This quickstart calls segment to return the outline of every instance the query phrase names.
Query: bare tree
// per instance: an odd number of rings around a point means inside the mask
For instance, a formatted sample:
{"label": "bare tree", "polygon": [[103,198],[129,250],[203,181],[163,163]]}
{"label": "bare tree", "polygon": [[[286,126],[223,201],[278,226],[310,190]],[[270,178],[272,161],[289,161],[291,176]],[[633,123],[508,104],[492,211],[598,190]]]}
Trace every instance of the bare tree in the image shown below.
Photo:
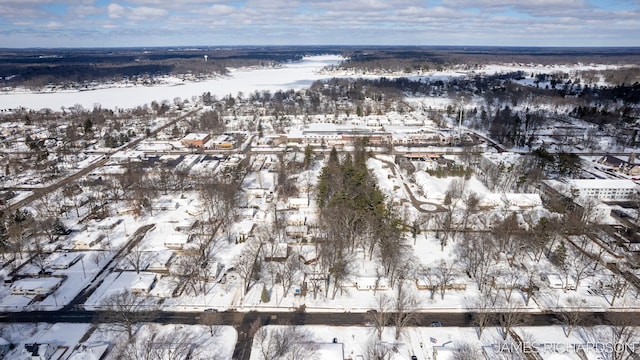
{"label": "bare tree", "polygon": [[392,317],[392,320],[395,326],[395,338],[397,341],[404,330],[415,318],[415,311],[419,303],[419,301],[415,293],[406,288],[404,283],[405,279],[400,279],[397,283],[397,291],[395,301],[395,312]]}
{"label": "bare tree", "polygon": [[617,275],[611,275],[615,278],[609,283],[610,285],[611,294],[610,305],[613,306],[616,299],[624,296],[630,284],[624,277]]}
{"label": "bare tree", "polygon": [[253,238],[245,243],[245,246],[241,253],[235,258],[234,265],[235,271],[242,280],[243,282],[243,296],[246,294],[254,283],[259,274],[259,270],[261,262],[259,256],[262,245]]}
{"label": "bare tree", "polygon": [[435,269],[435,273],[437,277],[438,281],[438,286],[440,290],[441,300],[444,300],[445,293],[448,287],[451,286],[457,275],[457,272],[455,268],[455,264],[453,262],[449,263],[443,258]]}
{"label": "bare tree", "polygon": [[612,324],[609,328],[610,334],[609,336],[610,342],[613,346],[613,350],[610,354],[612,360],[620,360],[637,358],[638,349],[632,345],[637,343],[640,338],[639,333],[639,327],[633,326],[632,319],[627,314],[621,313],[610,315],[610,320]]}
{"label": "bare tree", "polygon": [[124,262],[133,268],[136,273],[140,273],[141,269],[143,271],[152,259],[154,254],[151,252],[146,250],[141,243],[143,241],[139,241],[127,252],[123,258]]}
{"label": "bare tree", "polygon": [[133,333],[134,326],[138,323],[151,321],[158,316],[158,308],[157,303],[147,297],[135,295],[129,291],[120,291],[104,297],[100,303],[101,310],[100,322],[109,323],[112,327],[126,331],[130,342],[133,338]]}
{"label": "bare tree", "polygon": [[490,324],[492,319],[494,318],[495,314],[492,310],[493,306],[490,301],[487,297],[485,293],[481,293],[479,297],[473,305],[474,307],[474,312],[472,316],[472,323],[476,326],[477,330],[478,339],[480,339],[485,328]]}
{"label": "bare tree", "polygon": [[475,279],[479,291],[483,291],[486,284],[488,275],[496,264],[496,258],[494,251],[490,234],[484,232],[480,233],[472,233],[466,232],[463,239],[458,246],[459,257],[464,267],[464,271],[471,277]]}
{"label": "bare tree", "polygon": [[567,299],[567,307],[563,311],[559,313],[559,317],[564,325],[564,332],[566,337],[568,338],[573,330],[580,325],[584,318],[584,304],[579,298],[574,296]]}
{"label": "bare tree", "polygon": [[375,339],[376,338],[371,337],[367,342],[365,346],[365,352],[366,360],[389,360],[393,357],[394,353],[391,345],[380,341]]}
{"label": "bare tree", "polygon": [[593,272],[592,263],[594,261],[578,251],[572,262],[568,263],[568,273],[575,277],[575,290],[577,291],[581,281],[589,277],[593,276]]}
{"label": "bare tree", "polygon": [[375,309],[369,310],[367,313],[367,317],[370,321],[377,335],[377,339],[381,341],[384,328],[389,324],[392,314],[391,315],[392,300],[385,295],[378,295],[376,298],[376,305]]}
{"label": "bare tree", "polygon": [[[143,335],[135,337],[132,341],[120,344],[115,350],[119,359],[126,360],[185,360],[198,357],[201,353],[197,346],[202,340],[199,336],[187,331],[182,331],[176,328],[167,332],[157,328],[155,325],[149,325],[149,329]],[[212,359],[220,359],[217,356]]]}
{"label": "bare tree", "polygon": [[495,225],[493,229],[493,234],[495,241],[493,242],[496,247],[497,252],[506,252],[509,246],[512,242],[512,238],[518,230],[519,226],[516,213],[513,212]]}
{"label": "bare tree", "polygon": [[461,223],[461,231],[466,231],[471,214],[478,210],[478,207],[480,200],[476,193],[472,192],[464,197],[463,201],[465,205]]}
{"label": "bare tree", "polygon": [[457,346],[457,350],[453,355],[453,360],[480,360],[484,358],[479,348],[469,343],[465,342]]}
{"label": "bare tree", "polygon": [[300,260],[298,254],[294,252],[283,262],[278,263],[278,272],[280,276],[281,283],[283,287],[283,293],[282,298],[286,297],[292,286],[300,269]]}
{"label": "bare tree", "polygon": [[214,337],[220,334],[223,328],[216,324],[219,324],[221,320],[220,318],[220,314],[216,312],[210,311],[204,311],[200,317],[200,323],[208,327],[211,337]]}
{"label": "bare tree", "polygon": [[262,327],[256,332],[255,337],[257,343],[260,349],[260,355],[263,360],[274,360],[278,359],[301,360],[312,358],[317,350],[316,346],[313,342],[312,334],[308,331],[295,326],[279,326],[275,327]]}
{"label": "bare tree", "polygon": [[497,313],[498,321],[502,334],[503,340],[506,340],[512,327],[522,325],[526,322],[527,318],[526,314],[521,312],[514,306],[510,303],[506,303],[505,306],[501,307],[499,313]]}

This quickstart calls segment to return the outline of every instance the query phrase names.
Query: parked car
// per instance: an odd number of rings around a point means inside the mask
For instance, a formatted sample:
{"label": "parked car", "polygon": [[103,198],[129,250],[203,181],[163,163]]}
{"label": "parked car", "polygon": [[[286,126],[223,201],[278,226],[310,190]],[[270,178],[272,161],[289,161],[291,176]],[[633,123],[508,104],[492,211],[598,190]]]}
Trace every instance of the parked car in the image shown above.
{"label": "parked car", "polygon": [[442,327],[442,323],[439,321],[435,321],[431,323],[431,327]]}

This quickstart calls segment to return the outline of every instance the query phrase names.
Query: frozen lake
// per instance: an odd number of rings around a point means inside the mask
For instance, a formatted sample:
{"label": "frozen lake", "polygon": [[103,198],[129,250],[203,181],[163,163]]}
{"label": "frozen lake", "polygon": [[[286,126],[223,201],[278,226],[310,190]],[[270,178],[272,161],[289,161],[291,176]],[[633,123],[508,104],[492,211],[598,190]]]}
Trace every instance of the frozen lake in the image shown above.
{"label": "frozen lake", "polygon": [[240,91],[247,95],[256,91],[268,90],[272,92],[277,90],[300,89],[308,86],[313,82],[330,76],[316,73],[324,66],[338,64],[343,58],[336,55],[323,55],[319,56],[306,57],[300,62],[287,64],[279,68],[258,69],[250,70],[245,69],[232,71],[228,77],[197,82],[186,82],[179,85],[170,85],[123,87],[83,91],[44,93],[12,93],[0,94],[0,109],[8,109],[22,107],[33,109],[48,108],[54,110],[59,110],[63,107],[69,107],[79,104],[85,108],[90,109],[99,104],[104,108],[131,108],[157,101],[168,100],[172,102],[175,97],[190,100],[194,96],[199,96],[206,92],[210,92],[219,98],[229,94],[236,96]]}

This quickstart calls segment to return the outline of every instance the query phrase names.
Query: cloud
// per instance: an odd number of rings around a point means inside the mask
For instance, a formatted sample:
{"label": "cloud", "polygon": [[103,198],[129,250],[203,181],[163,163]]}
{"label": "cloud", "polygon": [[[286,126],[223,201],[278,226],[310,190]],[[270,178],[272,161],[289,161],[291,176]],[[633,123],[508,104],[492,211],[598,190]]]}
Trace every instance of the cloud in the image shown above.
{"label": "cloud", "polygon": [[198,10],[198,11],[194,10],[193,12],[196,13],[196,12],[200,13],[201,12],[209,15],[216,16],[222,16],[234,14],[238,12],[238,9],[232,6],[220,4],[216,4],[206,8],[202,11]]}
{"label": "cloud", "polygon": [[[604,45],[640,45],[640,0],[625,0],[624,6],[607,6],[607,3],[588,0],[357,0],[344,1],[328,0],[115,0],[111,3],[95,0],[0,0],[2,7],[0,14],[0,32],[9,43],[21,46],[53,46],[47,39],[66,36],[68,42],[130,44],[134,42],[138,45],[188,42],[213,45],[236,44],[450,44],[472,45],[476,44],[523,45],[589,45],[590,37],[611,40]],[[43,32],[29,37],[30,28],[48,29],[50,33]],[[25,43],[19,39],[28,39],[41,43]]]}
{"label": "cloud", "polygon": [[148,7],[126,7],[118,4],[112,3],[107,6],[109,18],[114,19],[144,20],[159,18],[167,16],[168,12],[167,10],[163,9]]}

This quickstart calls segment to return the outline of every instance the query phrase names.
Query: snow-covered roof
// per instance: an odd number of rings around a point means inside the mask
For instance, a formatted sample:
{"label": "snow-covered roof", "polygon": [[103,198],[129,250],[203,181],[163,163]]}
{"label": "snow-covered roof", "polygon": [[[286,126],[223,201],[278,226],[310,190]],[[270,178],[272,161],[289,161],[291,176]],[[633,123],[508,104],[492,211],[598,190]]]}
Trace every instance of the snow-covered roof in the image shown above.
{"label": "snow-covered roof", "polygon": [[573,179],[568,181],[571,185],[577,188],[608,189],[612,188],[623,189],[634,189],[638,186],[631,180],[623,179]]}
{"label": "snow-covered roof", "polygon": [[103,343],[101,344],[83,344],[77,349],[72,353],[68,360],[100,360],[109,348],[109,343]]}
{"label": "snow-covered roof", "polygon": [[315,354],[318,359],[329,360],[344,360],[343,344],[339,343],[316,343],[316,350]]}
{"label": "snow-covered roof", "polygon": [[484,153],[483,156],[485,159],[496,165],[501,163],[506,164],[514,164],[521,159],[521,155],[516,153],[508,152],[504,152],[500,153]]}
{"label": "snow-covered roof", "polygon": [[11,285],[11,289],[21,289],[27,291],[38,289],[52,289],[58,286],[62,282],[62,278],[52,277],[42,277],[40,278],[25,278],[17,280]]}
{"label": "snow-covered roof", "polygon": [[253,228],[255,223],[251,220],[242,220],[244,221],[237,222],[232,225],[232,228],[231,232],[233,232],[241,234],[249,234]]}
{"label": "snow-covered roof", "polygon": [[189,133],[181,140],[185,141],[183,140],[190,141],[203,141],[207,139],[210,135],[207,133]]}

